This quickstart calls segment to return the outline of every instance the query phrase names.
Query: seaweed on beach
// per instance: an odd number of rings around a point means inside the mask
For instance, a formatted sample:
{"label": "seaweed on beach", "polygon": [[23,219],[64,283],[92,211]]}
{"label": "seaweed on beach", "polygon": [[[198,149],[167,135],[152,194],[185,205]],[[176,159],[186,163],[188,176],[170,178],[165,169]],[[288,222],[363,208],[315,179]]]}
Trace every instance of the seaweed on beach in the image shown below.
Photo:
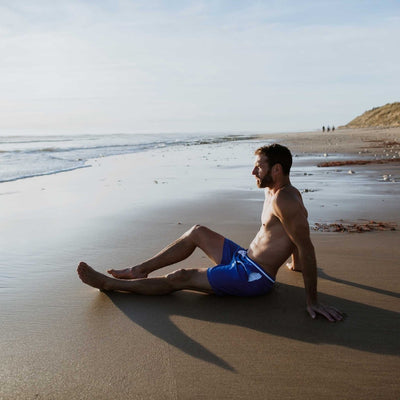
{"label": "seaweed on beach", "polygon": [[316,222],[312,227],[313,231],[326,232],[342,232],[359,233],[375,231],[395,231],[397,227],[397,224],[390,222],[382,222],[371,221],[364,223],[348,223],[350,224],[342,223],[331,223],[329,224],[325,223],[321,224]]}
{"label": "seaweed on beach", "polygon": [[361,160],[350,160],[336,161],[332,161],[320,163],[316,166],[321,167],[333,167],[349,165],[356,165],[377,164],[385,164],[395,162],[399,163],[400,159],[398,158],[394,158],[390,159],[383,159]]}
{"label": "seaweed on beach", "polygon": [[187,146],[194,145],[216,144],[228,142],[232,142],[250,140],[258,139],[262,136],[257,135],[237,134],[233,134],[235,135],[214,136],[216,137],[205,138],[199,139],[186,144]]}
{"label": "seaweed on beach", "polygon": [[392,141],[379,139],[372,139],[366,140],[368,139],[362,139],[363,142],[374,143],[376,143],[376,146],[368,146],[371,148],[386,148],[394,146],[399,146],[400,144],[400,142],[393,140]]}

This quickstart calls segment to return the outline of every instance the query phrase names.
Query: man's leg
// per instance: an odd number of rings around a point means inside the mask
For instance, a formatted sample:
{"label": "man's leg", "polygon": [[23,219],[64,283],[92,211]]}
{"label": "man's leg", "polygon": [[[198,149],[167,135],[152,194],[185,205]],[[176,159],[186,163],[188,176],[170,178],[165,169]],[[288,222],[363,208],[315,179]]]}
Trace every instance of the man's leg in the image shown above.
{"label": "man's leg", "polygon": [[135,279],[134,280],[116,279],[97,272],[85,263],[81,262],[77,269],[80,279],[85,283],[101,290],[119,291],[128,292],[146,295],[161,295],[168,294],[175,291],[185,289],[194,290],[207,293],[213,293],[212,289],[208,281],[207,274],[207,269],[182,269],[174,272],[163,277]]}
{"label": "man's leg", "polygon": [[215,264],[219,264],[222,258],[225,237],[203,226],[195,225],[178,239],[153,257],[139,265],[121,270],[117,270],[111,269],[107,272],[119,279],[131,279],[146,278],[150,272],[181,261],[189,257],[198,246]]}

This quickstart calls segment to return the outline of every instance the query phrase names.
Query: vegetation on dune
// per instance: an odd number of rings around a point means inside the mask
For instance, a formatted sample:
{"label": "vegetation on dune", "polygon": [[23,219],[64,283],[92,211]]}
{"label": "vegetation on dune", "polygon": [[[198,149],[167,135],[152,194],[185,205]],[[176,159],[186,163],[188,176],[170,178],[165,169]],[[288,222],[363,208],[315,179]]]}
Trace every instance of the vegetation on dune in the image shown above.
{"label": "vegetation on dune", "polygon": [[357,128],[380,127],[400,127],[400,102],[395,102],[380,107],[376,107],[363,113],[363,114],[357,117],[350,122],[344,127],[348,128]]}

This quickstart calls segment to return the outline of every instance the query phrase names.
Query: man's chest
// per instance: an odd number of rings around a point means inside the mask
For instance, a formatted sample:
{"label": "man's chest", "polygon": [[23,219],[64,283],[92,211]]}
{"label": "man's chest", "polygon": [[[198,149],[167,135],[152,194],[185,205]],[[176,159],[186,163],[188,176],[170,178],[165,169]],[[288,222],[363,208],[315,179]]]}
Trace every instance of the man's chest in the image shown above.
{"label": "man's chest", "polygon": [[279,219],[275,214],[274,211],[273,202],[271,198],[267,198],[264,203],[261,219],[262,224],[267,230],[270,229],[276,225],[280,225],[281,223]]}

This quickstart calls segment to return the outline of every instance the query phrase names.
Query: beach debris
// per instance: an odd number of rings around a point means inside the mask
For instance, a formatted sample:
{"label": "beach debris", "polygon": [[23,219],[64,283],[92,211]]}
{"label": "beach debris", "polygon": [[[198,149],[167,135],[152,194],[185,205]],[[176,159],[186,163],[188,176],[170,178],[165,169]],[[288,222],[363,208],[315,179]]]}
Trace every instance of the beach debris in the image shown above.
{"label": "beach debris", "polygon": [[399,181],[397,177],[392,176],[392,174],[383,174],[381,179],[379,179],[380,182],[384,182],[395,183]]}
{"label": "beach debris", "polygon": [[301,189],[301,193],[311,193],[316,191],[316,189],[310,189],[306,188],[302,190]]}
{"label": "beach debris", "polygon": [[396,179],[390,174],[384,174],[383,176],[382,174],[382,179],[379,181],[387,182],[396,183]]}
{"label": "beach debris", "polygon": [[156,180],[152,181],[156,184],[158,184],[158,181]]}
{"label": "beach debris", "polygon": [[397,224],[390,222],[382,222],[371,221],[364,223],[321,223],[315,223],[312,227],[313,231],[326,232],[341,232],[360,233],[374,231],[395,231],[397,227]]}
{"label": "beach debris", "polygon": [[390,158],[388,159],[380,159],[358,160],[352,160],[334,161],[330,161],[317,164],[318,167],[333,167],[349,165],[356,165],[377,164],[386,164],[392,162],[399,162],[399,160],[394,158]]}
{"label": "beach debris", "polygon": [[400,145],[400,141],[394,140],[395,141],[390,141],[379,139],[375,139],[371,140],[362,139],[363,142],[374,143],[375,143],[375,145],[371,145],[368,147],[377,148],[387,148],[391,147],[392,149]]}
{"label": "beach debris", "polygon": [[349,169],[348,174],[355,174],[355,171],[351,170],[350,171]]}

